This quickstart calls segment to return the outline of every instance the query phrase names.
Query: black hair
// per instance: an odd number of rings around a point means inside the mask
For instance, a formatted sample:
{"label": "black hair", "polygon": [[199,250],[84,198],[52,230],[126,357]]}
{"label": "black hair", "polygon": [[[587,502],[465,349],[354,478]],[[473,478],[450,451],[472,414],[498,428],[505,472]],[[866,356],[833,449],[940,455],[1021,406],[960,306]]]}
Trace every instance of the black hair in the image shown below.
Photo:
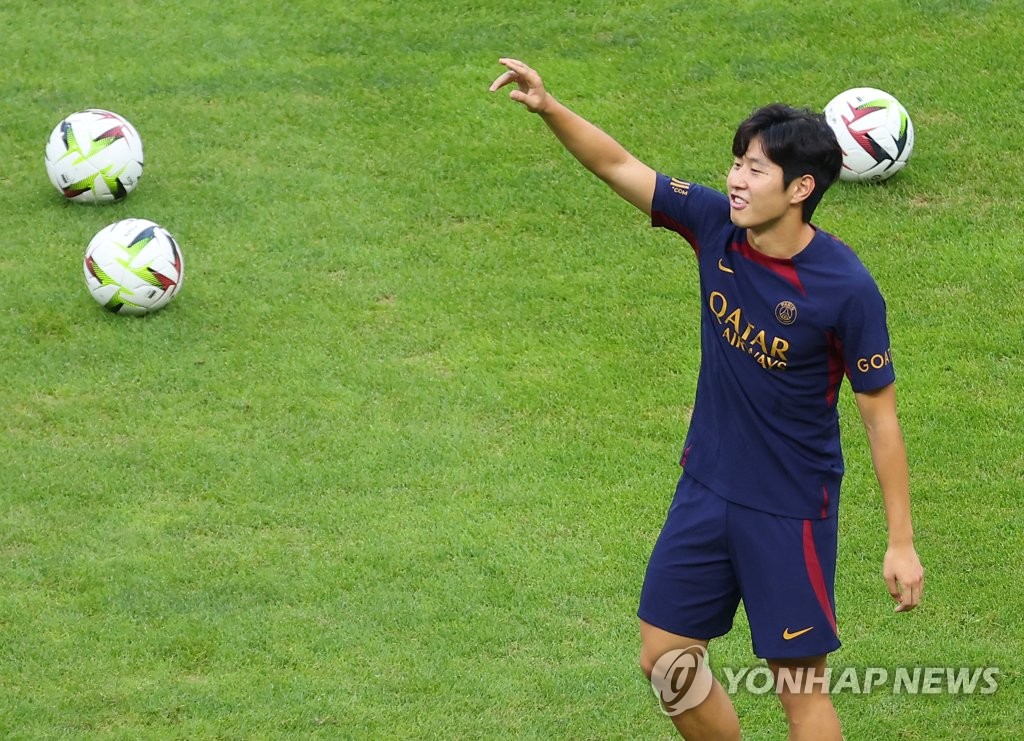
{"label": "black hair", "polygon": [[803,221],[808,222],[826,190],[838,179],[842,164],[842,150],[833,131],[827,123],[823,114],[817,114],[806,108],[796,108],[780,103],[774,103],[755,110],[748,118],[739,124],[734,137],[732,151],[735,157],[743,157],[754,137],[760,137],[763,149],[768,158],[783,169],[784,188],[797,178],[809,174],[814,178],[815,188],[803,204]]}

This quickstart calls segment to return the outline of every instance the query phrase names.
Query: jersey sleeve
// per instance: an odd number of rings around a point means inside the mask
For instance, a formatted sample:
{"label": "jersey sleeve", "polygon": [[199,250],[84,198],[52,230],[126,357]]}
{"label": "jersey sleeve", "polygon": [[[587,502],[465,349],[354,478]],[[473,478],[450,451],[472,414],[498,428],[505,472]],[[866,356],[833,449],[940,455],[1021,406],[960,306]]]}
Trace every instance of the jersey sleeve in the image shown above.
{"label": "jersey sleeve", "polygon": [[658,173],[651,212],[652,226],[668,229],[677,233],[687,240],[696,253],[700,254],[700,246],[709,236],[712,230],[720,230],[723,221],[729,222],[729,205],[725,195],[710,188]]}
{"label": "jersey sleeve", "polygon": [[842,346],[847,375],[854,392],[868,392],[882,388],[896,381],[891,356],[891,344],[887,325],[885,301],[873,280],[869,278],[843,305],[837,329]]}

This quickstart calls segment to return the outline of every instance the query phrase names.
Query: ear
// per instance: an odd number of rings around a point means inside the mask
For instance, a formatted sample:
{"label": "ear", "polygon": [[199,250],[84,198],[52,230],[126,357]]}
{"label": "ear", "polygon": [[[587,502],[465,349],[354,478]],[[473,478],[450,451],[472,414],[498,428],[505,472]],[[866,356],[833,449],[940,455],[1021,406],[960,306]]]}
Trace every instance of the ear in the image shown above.
{"label": "ear", "polygon": [[791,205],[796,205],[801,203],[809,197],[813,192],[816,184],[813,175],[809,174],[805,174],[793,180],[790,184],[789,189],[791,193]]}

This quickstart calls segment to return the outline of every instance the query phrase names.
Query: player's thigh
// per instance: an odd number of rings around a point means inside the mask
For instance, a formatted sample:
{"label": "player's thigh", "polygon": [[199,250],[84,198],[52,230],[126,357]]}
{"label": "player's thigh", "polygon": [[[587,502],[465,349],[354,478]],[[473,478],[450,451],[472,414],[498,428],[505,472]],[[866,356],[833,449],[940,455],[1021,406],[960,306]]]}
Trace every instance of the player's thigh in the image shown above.
{"label": "player's thigh", "polygon": [[641,642],[640,657],[640,667],[649,678],[655,665],[659,659],[672,651],[681,650],[690,650],[696,648],[707,649],[708,640],[690,637],[673,633],[653,625],[641,619],[639,625]]}

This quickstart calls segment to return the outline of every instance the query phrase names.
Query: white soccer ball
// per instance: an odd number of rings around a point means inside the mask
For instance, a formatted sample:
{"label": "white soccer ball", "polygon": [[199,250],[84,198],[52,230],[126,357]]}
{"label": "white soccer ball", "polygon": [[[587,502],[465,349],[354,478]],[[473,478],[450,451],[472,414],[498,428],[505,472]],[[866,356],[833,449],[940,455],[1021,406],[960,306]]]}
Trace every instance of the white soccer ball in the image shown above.
{"label": "white soccer ball", "polygon": [[106,309],[115,313],[137,315],[153,312],[168,304],[180,289],[185,274],[182,253],[174,237],[165,229],[152,221],[136,218],[129,218],[109,225],[95,235],[86,249],[83,264],[86,284],[93,298]]}
{"label": "white soccer ball", "polygon": [[875,88],[861,87],[847,90],[834,97],[826,106],[824,112],[827,122],[836,135],[843,152],[843,164],[840,176],[842,180],[862,182],[877,182],[889,178],[905,166],[912,152],[914,144],[914,129],[911,119],[903,105],[891,94]]}
{"label": "white soccer ball", "polygon": [[127,120],[115,113],[100,109],[88,109],[71,114],[58,123],[51,133],[45,149],[45,166],[50,180],[56,189],[69,200],[76,202],[100,203],[121,200],[136,188],[143,171],[143,150],[141,138],[135,129]]}

